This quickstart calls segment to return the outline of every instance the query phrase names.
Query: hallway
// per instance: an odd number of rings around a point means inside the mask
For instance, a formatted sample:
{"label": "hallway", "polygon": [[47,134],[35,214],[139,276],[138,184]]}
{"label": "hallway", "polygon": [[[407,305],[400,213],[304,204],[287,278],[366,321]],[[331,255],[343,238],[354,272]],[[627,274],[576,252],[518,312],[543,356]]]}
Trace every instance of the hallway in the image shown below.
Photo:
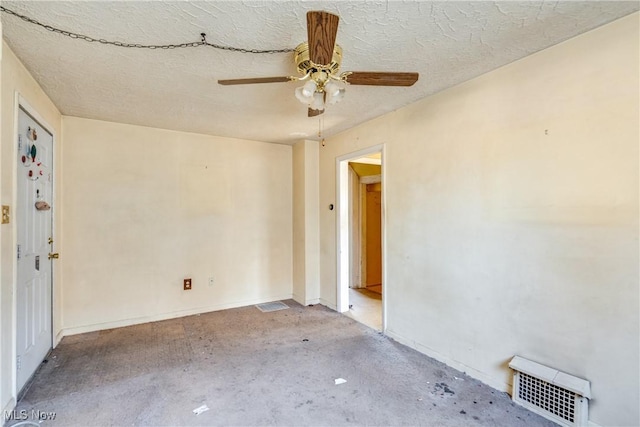
{"label": "hallway", "polygon": [[349,289],[349,300],[350,310],[343,314],[378,331],[382,331],[382,296],[381,294],[365,288],[360,289]]}

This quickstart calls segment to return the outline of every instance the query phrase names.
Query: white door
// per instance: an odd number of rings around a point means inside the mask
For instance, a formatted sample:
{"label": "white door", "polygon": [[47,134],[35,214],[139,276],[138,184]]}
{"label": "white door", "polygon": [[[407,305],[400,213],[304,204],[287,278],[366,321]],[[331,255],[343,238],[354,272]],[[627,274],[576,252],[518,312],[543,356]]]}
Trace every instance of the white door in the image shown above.
{"label": "white door", "polygon": [[48,257],[52,244],[53,136],[20,107],[18,121],[17,196],[17,204],[15,214],[17,230],[17,290],[16,294],[17,308],[16,342],[17,354],[17,391],[21,390],[52,347],[52,262]]}

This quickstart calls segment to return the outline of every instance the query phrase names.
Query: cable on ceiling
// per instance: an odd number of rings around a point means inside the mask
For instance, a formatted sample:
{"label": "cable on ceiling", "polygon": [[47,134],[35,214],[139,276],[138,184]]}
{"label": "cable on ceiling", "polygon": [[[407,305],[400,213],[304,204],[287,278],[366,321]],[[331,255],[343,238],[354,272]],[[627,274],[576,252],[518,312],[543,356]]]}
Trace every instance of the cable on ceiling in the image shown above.
{"label": "cable on ceiling", "polygon": [[115,41],[98,38],[57,28],[51,25],[43,23],[33,18],[18,13],[0,5],[0,11],[16,17],[26,22],[43,28],[51,32],[56,33],[74,39],[126,48],[149,49],[153,50],[158,49],[169,49],[199,47],[204,46],[222,50],[244,53],[264,54],[283,53],[291,53],[295,49],[270,49],[266,50],[242,48],[215,44],[207,41],[205,33],[201,33],[201,40],[197,42],[192,42],[173,44],[155,45],[157,44],[143,44]]}

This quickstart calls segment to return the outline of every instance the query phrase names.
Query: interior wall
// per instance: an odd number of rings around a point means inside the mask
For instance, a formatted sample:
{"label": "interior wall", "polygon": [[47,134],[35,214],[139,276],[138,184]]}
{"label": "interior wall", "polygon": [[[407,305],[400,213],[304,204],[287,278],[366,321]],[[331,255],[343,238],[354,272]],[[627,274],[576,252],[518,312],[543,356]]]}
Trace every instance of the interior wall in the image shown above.
{"label": "interior wall", "polygon": [[[54,145],[56,170],[60,169],[62,148],[61,137],[61,114],[4,41],[2,47],[0,96],[1,100],[0,130],[1,134],[0,155],[0,196],[1,204],[11,206],[11,223],[0,225],[0,409],[11,410],[15,404],[14,375],[15,347],[14,342],[15,315],[14,308],[14,288],[16,280],[16,219],[15,204],[16,198],[15,181],[17,154],[15,119],[16,110],[15,105],[16,93],[20,94],[33,109],[51,126],[55,136]],[[60,284],[61,280],[60,271],[54,263],[53,328],[54,334],[59,334],[61,327],[61,312],[60,308],[61,294]],[[57,173],[54,173],[55,197],[52,204],[54,211],[54,238],[60,235],[60,224],[62,213],[57,202],[61,192],[61,184]]]}
{"label": "interior wall", "polygon": [[305,201],[307,208],[305,215],[306,227],[305,249],[306,253],[306,305],[319,303],[320,299],[320,262],[319,245],[320,233],[318,215],[319,217],[319,151],[320,145],[318,141],[305,140],[306,147],[305,154]]}
{"label": "interior wall", "polygon": [[[387,334],[499,389],[508,390],[511,379],[508,362],[516,354],[591,381],[590,421],[603,425],[639,425],[639,317],[638,184],[639,98],[639,13],[634,14],[535,54],[326,140],[320,154],[320,206],[336,203],[336,158],[373,145],[385,144],[385,210]],[[322,302],[336,307],[336,211],[320,210]]]}
{"label": "interior wall", "polygon": [[302,305],[315,304],[319,302],[319,258],[318,193],[318,163],[319,153],[317,141],[303,140],[293,145],[293,298]]}
{"label": "interior wall", "polygon": [[305,196],[305,142],[301,141],[293,145],[292,152],[292,158],[293,164],[292,168],[293,214],[292,220],[293,234],[293,297],[299,304],[304,304],[306,297],[305,228],[305,215],[306,211]]}
{"label": "interior wall", "polygon": [[[64,165],[64,246],[60,254],[65,281],[63,310],[65,334],[70,334],[292,297],[292,147],[288,146],[148,128],[65,116],[62,121],[65,141]],[[193,279],[191,291],[182,290],[185,277]]]}

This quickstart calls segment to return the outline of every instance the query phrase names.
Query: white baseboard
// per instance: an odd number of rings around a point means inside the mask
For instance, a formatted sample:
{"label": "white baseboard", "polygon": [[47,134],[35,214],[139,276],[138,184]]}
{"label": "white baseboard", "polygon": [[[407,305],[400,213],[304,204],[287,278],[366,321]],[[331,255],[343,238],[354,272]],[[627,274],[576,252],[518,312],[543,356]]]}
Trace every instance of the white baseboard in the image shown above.
{"label": "white baseboard", "polygon": [[[404,337],[387,328],[385,335],[404,345],[416,350],[453,368],[465,373],[470,376],[499,391],[511,393],[511,384],[505,383],[475,369],[465,365],[413,340]],[[324,299],[319,299],[321,304],[337,312],[335,305]]]}
{"label": "white baseboard", "polygon": [[246,300],[189,309],[143,317],[127,319],[79,326],[63,328],[61,332],[61,337],[90,332],[129,326],[146,323],[159,321],[199,314],[247,306],[269,302],[290,299],[293,297],[290,293],[286,295],[268,297],[252,300]]}
{"label": "white baseboard", "polygon": [[305,303],[305,299],[299,295],[298,295],[294,293],[291,298],[295,301],[301,305],[306,305]]}
{"label": "white baseboard", "polygon": [[487,385],[499,391],[509,393],[511,392],[511,385],[497,379],[477,370],[450,358],[436,351],[413,340],[404,337],[388,329],[385,332],[386,335],[402,344],[414,349],[453,368],[465,373],[471,377],[478,380]]}
{"label": "white baseboard", "polygon": [[304,306],[319,304],[321,303],[319,298],[309,299],[304,298],[296,294],[293,294],[292,299],[293,299],[300,304]]}
{"label": "white baseboard", "polygon": [[64,329],[62,329],[58,331],[58,332],[55,336],[53,346],[53,348],[56,348],[64,336]]}
{"label": "white baseboard", "polygon": [[[471,377],[478,380],[487,385],[499,391],[505,392],[511,395],[512,391],[512,384],[507,384],[488,375],[454,360],[445,356],[438,352],[428,347],[406,338],[387,329],[384,334],[402,344],[414,349],[455,369],[464,372]],[[588,427],[602,427],[590,420],[588,422]]]}
{"label": "white baseboard", "polygon": [[337,311],[337,306],[329,301],[322,298],[319,299],[319,304],[323,305],[335,311]]}

